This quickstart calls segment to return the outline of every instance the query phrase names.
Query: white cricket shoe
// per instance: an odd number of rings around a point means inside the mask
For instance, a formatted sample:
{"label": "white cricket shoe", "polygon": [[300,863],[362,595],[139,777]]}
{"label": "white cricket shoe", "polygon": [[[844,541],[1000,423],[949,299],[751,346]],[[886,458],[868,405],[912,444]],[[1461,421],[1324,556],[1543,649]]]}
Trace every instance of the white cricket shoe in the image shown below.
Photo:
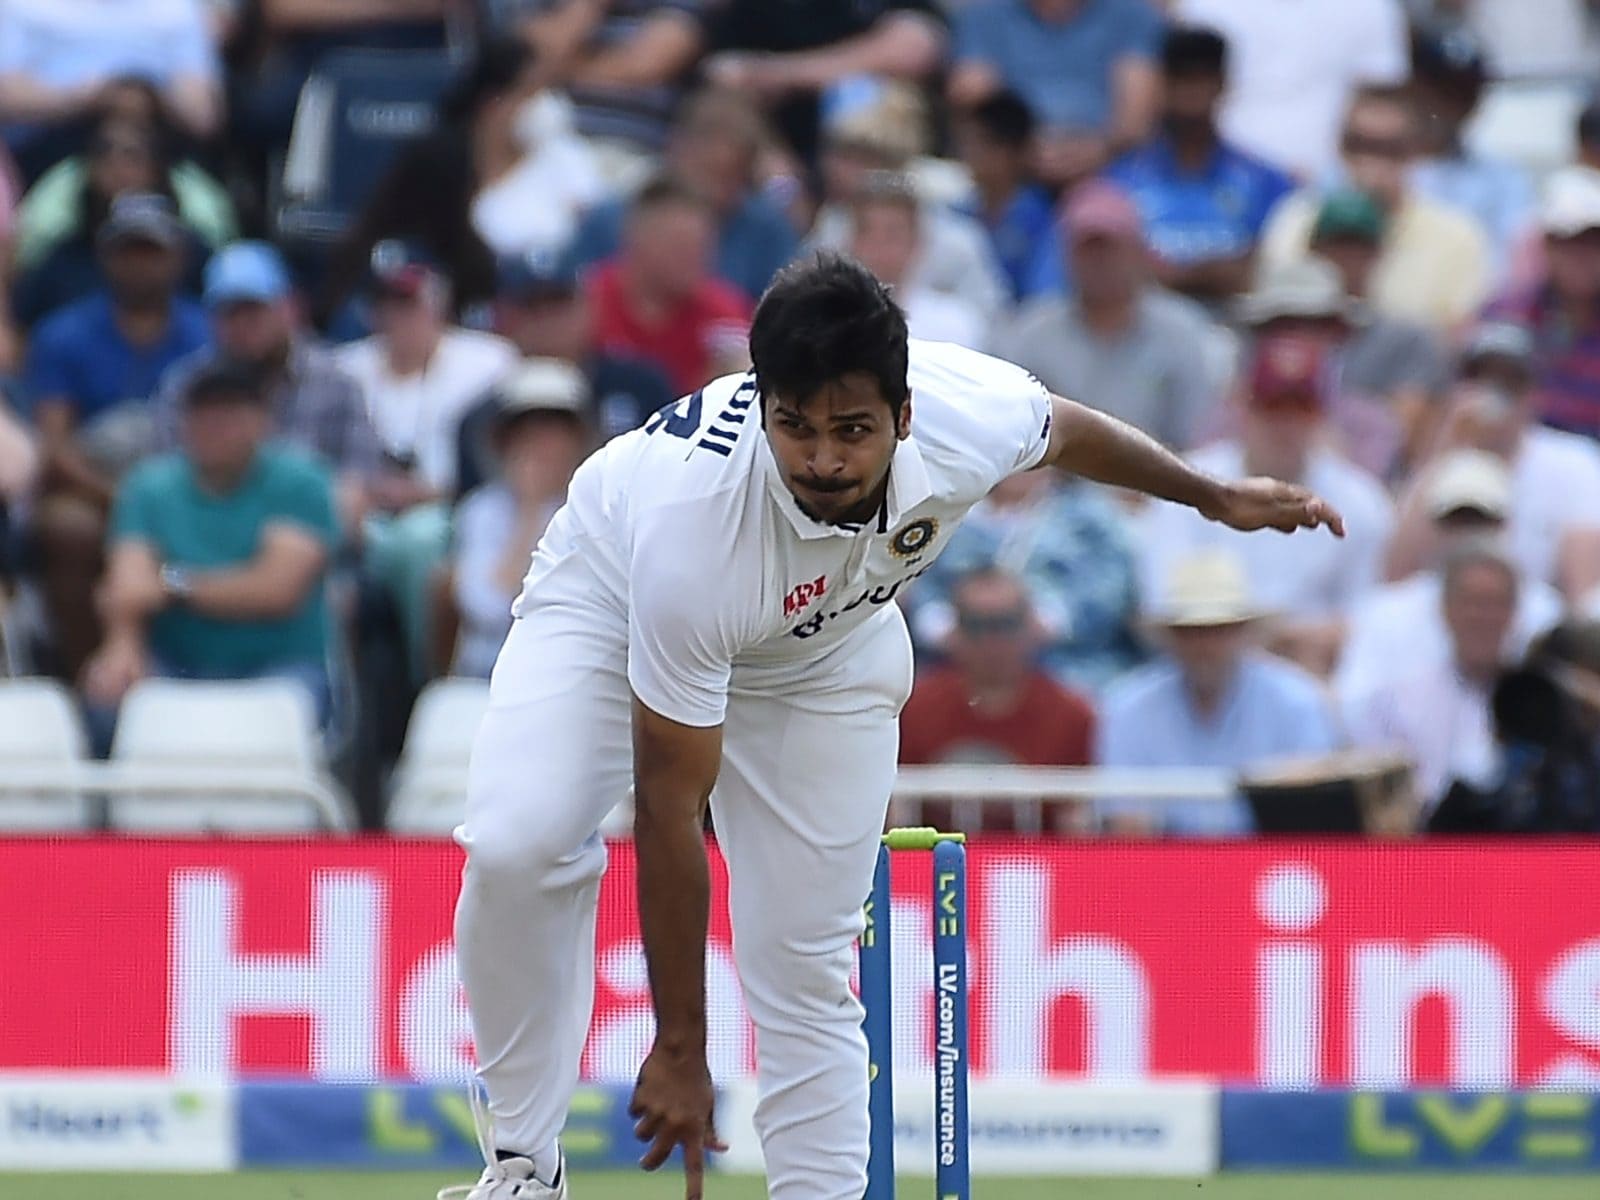
{"label": "white cricket shoe", "polygon": [[469,1094],[478,1142],[487,1165],[476,1184],[451,1186],[437,1191],[437,1200],[569,1200],[564,1155],[558,1145],[558,1163],[553,1183],[547,1184],[536,1177],[532,1160],[522,1156],[500,1159],[496,1150],[492,1120],[480,1096],[478,1086],[474,1083]]}

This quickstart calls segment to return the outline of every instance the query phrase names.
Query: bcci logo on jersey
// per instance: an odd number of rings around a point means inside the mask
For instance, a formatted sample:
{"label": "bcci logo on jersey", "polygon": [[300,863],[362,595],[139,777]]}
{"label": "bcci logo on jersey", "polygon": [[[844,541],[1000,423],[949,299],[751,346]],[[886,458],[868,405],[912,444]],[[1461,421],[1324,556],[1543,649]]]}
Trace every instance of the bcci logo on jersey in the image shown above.
{"label": "bcci logo on jersey", "polygon": [[939,524],[936,519],[929,517],[919,519],[903,527],[892,536],[890,543],[891,552],[899,558],[912,558],[922,553],[937,536]]}
{"label": "bcci logo on jersey", "polygon": [[796,585],[784,599],[784,617],[789,618],[795,616],[813,602],[826,593],[826,575],[819,575],[814,581]]}

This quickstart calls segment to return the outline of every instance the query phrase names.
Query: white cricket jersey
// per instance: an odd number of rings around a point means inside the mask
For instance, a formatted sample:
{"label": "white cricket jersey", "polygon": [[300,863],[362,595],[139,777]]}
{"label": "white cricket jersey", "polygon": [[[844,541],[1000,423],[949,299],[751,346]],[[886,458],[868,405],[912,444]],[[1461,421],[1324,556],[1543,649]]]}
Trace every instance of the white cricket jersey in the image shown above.
{"label": "white cricket jersey", "polygon": [[567,557],[579,556],[597,578],[596,622],[627,613],[629,685],[645,705],[672,720],[697,727],[722,723],[729,687],[765,690],[802,684],[815,664],[878,621],[901,620],[893,600],[904,585],[928,569],[965,513],[1003,477],[1038,464],[1048,447],[1050,395],[1036,378],[1012,364],[955,345],[912,340],[909,363],[913,431],[894,451],[885,505],[876,520],[860,529],[824,524],[805,516],[783,483],[763,430],[758,389],[751,375],[722,377],[597,451],[576,471],[564,506],[546,530],[514,610],[519,616],[556,589],[541,586]]}

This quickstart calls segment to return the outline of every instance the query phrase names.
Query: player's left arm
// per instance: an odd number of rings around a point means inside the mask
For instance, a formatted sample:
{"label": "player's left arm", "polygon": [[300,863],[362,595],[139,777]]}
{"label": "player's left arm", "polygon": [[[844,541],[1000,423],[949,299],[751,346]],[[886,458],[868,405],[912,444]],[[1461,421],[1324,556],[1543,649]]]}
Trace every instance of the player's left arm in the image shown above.
{"label": "player's left arm", "polygon": [[1038,465],[1056,467],[1095,481],[1135,491],[1190,507],[1209,519],[1246,531],[1268,528],[1288,532],[1325,526],[1338,536],[1344,536],[1343,518],[1326,502],[1302,487],[1265,477],[1232,481],[1215,479],[1200,471],[1147,435],[1120,420],[1076,402],[1052,394],[1050,441]]}

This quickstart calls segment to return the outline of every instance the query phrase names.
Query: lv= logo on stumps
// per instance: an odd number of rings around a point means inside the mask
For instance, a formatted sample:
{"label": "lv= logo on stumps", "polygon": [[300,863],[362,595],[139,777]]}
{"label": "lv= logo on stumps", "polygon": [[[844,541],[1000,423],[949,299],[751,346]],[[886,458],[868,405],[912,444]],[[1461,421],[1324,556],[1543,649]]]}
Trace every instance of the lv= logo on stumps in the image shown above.
{"label": "lv= logo on stumps", "polygon": [[869,1048],[869,1089],[870,1153],[865,1200],[893,1200],[895,1193],[894,1107],[890,862],[895,851],[933,851],[933,959],[935,1008],[934,1095],[935,1197],[939,1200],[970,1200],[968,1093],[968,995],[966,973],[965,835],[924,828],[902,828],[886,832],[880,845],[872,889],[865,906],[865,924],[860,943],[860,990],[865,1012],[863,1025]]}

